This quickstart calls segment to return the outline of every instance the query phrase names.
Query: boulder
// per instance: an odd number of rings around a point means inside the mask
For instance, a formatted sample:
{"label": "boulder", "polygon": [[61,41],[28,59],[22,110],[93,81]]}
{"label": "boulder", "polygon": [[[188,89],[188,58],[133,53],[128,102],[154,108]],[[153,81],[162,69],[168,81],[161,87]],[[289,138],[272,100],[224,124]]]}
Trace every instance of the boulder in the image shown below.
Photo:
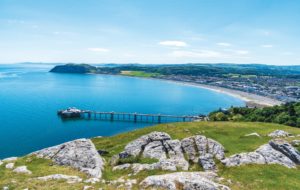
{"label": "boulder", "polygon": [[267,135],[270,137],[275,138],[282,137],[286,137],[290,135],[288,132],[281,130],[276,130]]}
{"label": "boulder", "polygon": [[208,153],[210,154],[219,160],[221,160],[225,158],[225,148],[218,142],[212,139],[207,138],[209,139],[207,139]]}
{"label": "boulder", "polygon": [[66,180],[68,184],[69,183],[78,183],[82,181],[82,179],[80,177],[76,176],[72,176],[60,174],[52,174],[54,175],[50,175],[41,177],[37,177],[38,180],[46,181],[51,180]]}
{"label": "boulder", "polygon": [[250,152],[248,153],[244,153],[236,154],[225,159],[221,161],[224,165],[228,167],[237,166],[248,164],[266,164],[265,158],[260,154],[255,152]]}
{"label": "boulder", "polygon": [[127,163],[128,164],[124,164],[113,167],[112,171],[113,169],[113,171],[120,170],[125,170],[130,168],[131,166],[131,164]]}
{"label": "boulder", "polygon": [[144,149],[147,144],[153,141],[161,141],[170,140],[171,138],[167,133],[161,132],[155,132],[157,131],[150,133],[146,135],[144,135],[137,139],[133,141],[126,145],[125,150],[126,153],[132,156],[136,156],[140,155],[140,154]]}
{"label": "boulder", "polygon": [[8,157],[10,158],[6,158],[1,161],[5,162],[14,162],[19,158],[17,157]]}
{"label": "boulder", "polygon": [[290,144],[287,141],[279,139],[274,139],[276,140],[272,140],[268,143],[272,146],[272,148],[282,153],[294,162],[294,163],[299,164],[300,164],[300,152],[296,149]]}
{"label": "boulder", "polygon": [[61,165],[70,166],[79,170],[86,173],[92,177],[101,178],[102,174],[102,170],[104,166],[104,161],[98,153],[94,145],[91,140],[85,139],[80,139],[72,141],[66,143],[48,148],[32,153],[32,154],[37,156],[37,157],[49,159],[53,160],[56,164]]}
{"label": "boulder", "polygon": [[194,163],[198,162],[197,151],[195,147],[195,142],[194,137],[187,137],[189,138],[184,138],[181,142],[182,149],[183,149],[190,161],[193,161]]}
{"label": "boulder", "polygon": [[166,150],[161,141],[153,141],[146,145],[143,152],[143,157],[148,158],[153,158],[158,160],[165,159],[167,158],[166,151]]}
{"label": "boulder", "polygon": [[205,154],[199,157],[199,163],[203,168],[205,171],[212,170],[216,170],[216,165],[211,154]]}
{"label": "boulder", "polygon": [[184,190],[218,190],[230,190],[230,188],[226,186],[219,184],[213,180],[216,180],[216,174],[214,174],[207,172],[178,172],[176,173],[175,173],[160,175],[149,176],[143,180],[139,185],[143,188],[147,188],[151,187],[156,188],[161,188],[169,190],[175,190],[179,188],[177,187],[180,187]]}
{"label": "boulder", "polygon": [[13,169],[14,167],[14,163],[9,163],[5,165],[5,168],[8,169]]}
{"label": "boulder", "polygon": [[19,173],[29,174],[32,174],[32,172],[26,168],[28,167],[26,166],[20,166],[16,168],[12,171],[14,172]]}
{"label": "boulder", "polygon": [[268,144],[264,144],[266,145],[263,145],[256,150],[256,152],[262,155],[265,159],[267,164],[279,164],[285,166],[289,168],[294,168],[296,167],[295,163],[286,156],[280,152],[272,148],[272,146]]}

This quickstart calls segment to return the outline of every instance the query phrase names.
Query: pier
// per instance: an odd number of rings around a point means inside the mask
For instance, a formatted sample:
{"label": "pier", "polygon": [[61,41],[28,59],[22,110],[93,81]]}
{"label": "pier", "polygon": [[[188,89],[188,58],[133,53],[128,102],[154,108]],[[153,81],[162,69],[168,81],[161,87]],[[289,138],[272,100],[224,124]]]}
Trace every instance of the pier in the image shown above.
{"label": "pier", "polygon": [[185,115],[178,116],[174,115],[152,114],[135,113],[119,112],[103,112],[87,110],[82,110],[75,108],[67,108],[69,109],[57,111],[57,113],[60,117],[64,119],[69,118],[75,118],[90,119],[99,120],[116,121],[139,122],[157,123],[178,122],[185,122],[200,121],[204,121],[208,118],[204,115],[199,115],[195,116]]}

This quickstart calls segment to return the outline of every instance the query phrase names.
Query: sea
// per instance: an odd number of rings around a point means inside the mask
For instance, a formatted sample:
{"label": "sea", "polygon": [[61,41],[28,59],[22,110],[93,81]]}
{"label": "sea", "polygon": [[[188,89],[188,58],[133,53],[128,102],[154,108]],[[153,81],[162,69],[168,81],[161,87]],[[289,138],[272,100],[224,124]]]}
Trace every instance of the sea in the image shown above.
{"label": "sea", "polygon": [[86,119],[62,120],[57,114],[58,110],[74,107],[81,109],[108,112],[112,111],[117,112],[132,112],[154,114],[185,115],[192,115],[207,114],[212,111],[222,108],[226,109],[232,106],[245,106],[244,102],[238,98],[222,93],[210,90],[167,81],[110,75],[84,74],[70,74],[52,73],[48,71],[55,65],[47,64],[28,64],[0,64],[0,159],[12,156],[21,156],[37,150],[79,138],[89,138],[97,136],[109,136],[153,125],[153,123],[143,123],[90,120]]}

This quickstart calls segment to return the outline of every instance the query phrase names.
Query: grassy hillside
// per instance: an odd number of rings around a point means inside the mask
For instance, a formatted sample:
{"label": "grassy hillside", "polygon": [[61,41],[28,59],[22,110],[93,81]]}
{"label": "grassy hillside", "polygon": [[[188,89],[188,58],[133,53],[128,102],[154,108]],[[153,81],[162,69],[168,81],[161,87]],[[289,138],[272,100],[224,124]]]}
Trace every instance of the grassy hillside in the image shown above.
{"label": "grassy hillside", "polygon": [[[295,135],[300,134],[300,129],[277,124],[237,122],[195,122],[193,123],[185,123],[163,124],[113,136],[112,137],[96,138],[92,139],[98,150],[99,149],[110,152],[104,156],[108,164],[112,155],[121,152],[127,143],[143,135],[153,131],[158,131],[167,132],[174,139],[180,139],[194,135],[199,134],[212,138],[223,144],[226,149],[226,157],[233,154],[248,151],[253,151],[261,145],[268,142],[271,139],[265,135],[277,129],[281,129],[289,132]],[[218,164],[219,171],[218,172],[219,176],[225,178],[223,184],[230,186],[233,190],[244,189],[270,189],[274,190],[293,189],[298,189],[300,186],[300,168],[294,169],[288,169],[282,166],[276,165],[252,165],[230,168],[226,168]],[[72,175],[79,175],[80,177],[87,178],[84,174],[70,168],[52,165],[50,161],[28,157],[23,157],[16,165],[27,165],[29,169],[34,173],[31,176],[22,174],[17,175],[6,169],[4,165],[0,166],[0,187],[8,185],[14,189],[23,189],[27,187],[30,189],[79,189],[88,184],[81,183],[77,184],[68,184],[62,181],[57,183],[54,181],[44,182],[40,182],[32,178],[39,176],[47,175],[56,173],[60,173]],[[140,181],[149,175],[165,173],[171,173],[166,171],[145,171],[141,172],[136,176],[127,176],[132,172],[128,170],[122,171],[112,171],[112,167],[107,164],[103,175],[104,180],[115,180],[122,176],[126,179],[136,179]],[[95,189],[101,187],[105,189],[116,189],[116,186],[105,184],[94,184]],[[245,138],[245,135],[254,132],[260,133],[261,137],[251,136]],[[192,165],[192,170],[202,170],[202,168],[196,165]],[[153,162],[153,160],[138,160],[145,163]],[[300,139],[300,137],[289,137],[288,140]],[[226,181],[230,179],[231,183]]]}

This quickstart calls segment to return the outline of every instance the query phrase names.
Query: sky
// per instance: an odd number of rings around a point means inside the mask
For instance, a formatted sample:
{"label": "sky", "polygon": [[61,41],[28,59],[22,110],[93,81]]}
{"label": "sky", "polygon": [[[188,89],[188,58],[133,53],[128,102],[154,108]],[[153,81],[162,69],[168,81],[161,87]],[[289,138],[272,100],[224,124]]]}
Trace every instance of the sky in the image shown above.
{"label": "sky", "polygon": [[294,0],[0,0],[0,63],[35,62],[64,63],[68,62],[83,63],[160,63],[256,63],[282,65],[300,65],[300,0]]}

